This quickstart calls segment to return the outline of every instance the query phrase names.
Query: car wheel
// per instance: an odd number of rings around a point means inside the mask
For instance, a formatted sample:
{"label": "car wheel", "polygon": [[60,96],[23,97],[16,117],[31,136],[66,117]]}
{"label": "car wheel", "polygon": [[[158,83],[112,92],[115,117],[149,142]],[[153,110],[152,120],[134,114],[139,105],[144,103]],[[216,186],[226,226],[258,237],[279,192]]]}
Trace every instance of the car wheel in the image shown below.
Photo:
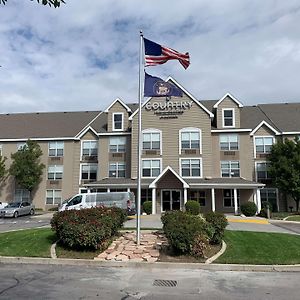
{"label": "car wheel", "polygon": [[17,210],[13,215],[14,218],[17,218],[19,214],[18,214]]}
{"label": "car wheel", "polygon": [[34,209],[31,209],[30,211],[30,215],[34,215],[35,213]]}

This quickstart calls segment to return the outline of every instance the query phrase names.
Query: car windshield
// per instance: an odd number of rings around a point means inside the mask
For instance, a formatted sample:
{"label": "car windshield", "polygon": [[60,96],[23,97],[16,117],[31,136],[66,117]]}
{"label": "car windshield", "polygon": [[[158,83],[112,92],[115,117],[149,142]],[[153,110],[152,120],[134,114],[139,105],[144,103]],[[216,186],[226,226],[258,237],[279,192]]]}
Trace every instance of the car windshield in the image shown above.
{"label": "car windshield", "polygon": [[10,208],[11,207],[12,208],[16,208],[20,207],[20,204],[22,203],[18,202],[12,202],[14,203],[10,203],[5,207]]}
{"label": "car windshield", "polygon": [[64,204],[68,202],[71,198],[70,196],[69,198],[68,198],[61,203]]}

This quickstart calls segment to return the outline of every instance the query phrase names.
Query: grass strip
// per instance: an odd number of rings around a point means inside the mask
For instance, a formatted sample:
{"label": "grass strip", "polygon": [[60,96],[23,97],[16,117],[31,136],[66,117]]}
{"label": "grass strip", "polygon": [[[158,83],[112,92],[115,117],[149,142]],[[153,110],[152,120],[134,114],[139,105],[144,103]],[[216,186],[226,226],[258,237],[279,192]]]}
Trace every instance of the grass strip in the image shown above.
{"label": "grass strip", "polygon": [[296,215],[294,216],[290,216],[285,220],[290,221],[296,221],[300,222],[300,215]]}
{"label": "grass strip", "polygon": [[272,264],[300,264],[300,236],[296,235],[277,233],[252,232],[244,231],[230,231],[226,230],[224,239],[227,245],[227,249],[223,255],[217,259],[216,263],[233,264],[263,264],[267,265]]}
{"label": "grass strip", "polygon": [[52,232],[50,228],[40,228],[38,229],[29,229],[11,232],[1,233],[0,236],[0,255],[3,256],[28,257],[50,257],[50,250],[51,244],[55,242],[55,233]]}

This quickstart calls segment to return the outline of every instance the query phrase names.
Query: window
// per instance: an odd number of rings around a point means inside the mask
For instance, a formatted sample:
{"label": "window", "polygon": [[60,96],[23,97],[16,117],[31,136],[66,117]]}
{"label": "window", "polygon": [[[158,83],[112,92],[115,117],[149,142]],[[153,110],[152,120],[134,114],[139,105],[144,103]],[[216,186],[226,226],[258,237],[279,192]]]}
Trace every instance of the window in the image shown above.
{"label": "window", "polygon": [[54,205],[56,204],[60,205],[62,201],[62,191],[60,190],[47,190],[46,193],[46,204],[50,205]]}
{"label": "window", "polygon": [[221,177],[239,177],[240,175],[240,168],[239,161],[221,161]]}
{"label": "window", "polygon": [[57,180],[62,179],[63,173],[63,166],[61,165],[52,165],[48,166],[48,180]]}
{"label": "window", "polygon": [[117,177],[115,178],[125,177],[125,163],[121,162],[117,162],[115,163],[110,163],[109,168],[109,177]]}
{"label": "window", "polygon": [[0,143],[0,156],[2,156],[2,145]]}
{"label": "window", "polygon": [[[223,192],[223,201],[224,207],[234,207],[234,190],[232,189],[224,189]],[[238,189],[237,192],[237,198],[238,206],[239,208],[240,197],[240,193]]]}
{"label": "window", "polygon": [[199,129],[195,129],[189,128],[191,129],[184,129],[180,130],[181,149],[200,149],[201,143],[200,141],[201,137],[201,133]]}
{"label": "window", "polygon": [[145,177],[155,177],[159,175],[160,173],[161,161],[159,160],[154,159],[152,160],[143,160],[142,163],[142,176]]}
{"label": "window", "polygon": [[17,202],[30,202],[30,194],[29,190],[23,189],[17,189],[15,190],[15,194],[14,201]]}
{"label": "window", "polygon": [[126,138],[127,137],[112,137],[110,138],[109,147],[109,152],[113,153],[118,152],[125,152]]}
{"label": "window", "polygon": [[265,154],[270,153],[271,149],[271,145],[272,146],[274,142],[274,138],[272,137],[255,137],[255,141],[256,153],[258,154],[263,153]]}
{"label": "window", "polygon": [[143,150],[160,150],[160,139],[161,137],[160,132],[144,132],[143,135]]}
{"label": "window", "polygon": [[238,136],[237,134],[233,134],[223,135],[224,134],[220,135],[220,150],[223,151],[234,151],[239,149],[239,145]]}
{"label": "window", "polygon": [[271,206],[270,208],[271,208],[273,212],[277,212],[278,210],[277,193],[277,189],[273,188],[265,188],[260,190],[261,199],[262,207],[265,207],[268,202]]}
{"label": "window", "polygon": [[224,109],[222,110],[223,118],[223,127],[233,127],[235,126],[234,109]]}
{"label": "window", "polygon": [[82,164],[81,171],[81,179],[84,180],[96,180],[97,178],[97,164]]}
{"label": "window", "polygon": [[189,199],[192,200],[199,202],[200,206],[205,206],[206,204],[206,192],[203,190],[190,190],[190,195]]}
{"label": "window", "polygon": [[17,143],[17,151],[18,151],[22,150],[25,145],[26,147],[26,142],[19,142],[21,143]]}
{"label": "window", "polygon": [[141,204],[142,204],[146,201],[152,201],[152,189],[141,189]]}
{"label": "window", "polygon": [[56,141],[52,142],[49,142],[48,146],[48,150],[49,156],[59,157],[63,156],[64,150],[64,142]]}
{"label": "window", "polygon": [[256,168],[257,180],[264,179],[269,179],[270,177],[268,173],[268,169],[270,164],[269,162],[257,162],[256,164]]}
{"label": "window", "polygon": [[181,176],[186,177],[200,177],[202,176],[201,172],[201,168],[202,160],[200,159],[181,159]]}
{"label": "window", "polygon": [[113,113],[113,131],[122,131],[123,129],[123,113]]}
{"label": "window", "polygon": [[98,156],[98,141],[82,141],[82,156]]}

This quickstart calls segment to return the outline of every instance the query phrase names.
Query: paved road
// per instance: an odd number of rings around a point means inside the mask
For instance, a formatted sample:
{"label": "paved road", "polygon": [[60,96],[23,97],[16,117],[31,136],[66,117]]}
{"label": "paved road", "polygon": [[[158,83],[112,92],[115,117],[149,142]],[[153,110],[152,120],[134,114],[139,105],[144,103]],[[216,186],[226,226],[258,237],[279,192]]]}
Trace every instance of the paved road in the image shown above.
{"label": "paved road", "polygon": [[[24,265],[2,264],[0,275],[0,299],[67,299],[90,299],[113,300],[118,299],[125,300],[141,299],[148,300],[165,299],[179,300],[204,299],[231,299],[274,299],[299,299],[299,287],[300,273],[291,273],[287,272],[281,273],[211,271],[182,268],[163,269],[154,267],[130,268],[109,268],[89,266],[33,265]],[[176,287],[154,286],[154,280],[170,280],[178,282]]]}
{"label": "paved road", "polygon": [[300,223],[283,221],[271,221],[272,225],[274,225],[278,227],[283,228],[283,229],[291,231],[295,233],[300,234]]}
{"label": "paved road", "polygon": [[35,216],[22,216],[18,218],[0,218],[0,232],[16,230],[21,229],[25,229],[34,228],[38,227],[49,226],[52,215],[47,215],[49,216],[43,215],[37,215]]}

